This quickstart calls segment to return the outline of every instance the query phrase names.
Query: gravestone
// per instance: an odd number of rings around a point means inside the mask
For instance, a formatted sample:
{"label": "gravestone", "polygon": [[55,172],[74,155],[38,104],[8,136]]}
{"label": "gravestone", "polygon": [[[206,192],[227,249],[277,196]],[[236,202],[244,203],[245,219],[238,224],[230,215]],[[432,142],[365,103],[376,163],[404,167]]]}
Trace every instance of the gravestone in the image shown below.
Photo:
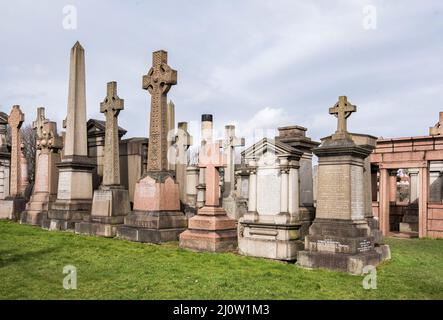
{"label": "gravestone", "polygon": [[[213,141],[213,115],[209,114],[202,115],[201,128],[201,141],[200,148],[201,150],[208,141]],[[205,203],[205,187],[206,189],[205,180],[205,168],[201,167],[200,166],[199,170],[197,190],[197,208],[202,208]]]}
{"label": "gravestone", "polygon": [[167,136],[168,132],[167,109],[167,94],[172,86],[177,83],[177,72],[167,64],[167,52],[163,51],[153,52],[153,66],[143,78],[143,88],[151,94],[150,130],[147,172],[136,184],[133,211],[124,219],[124,226],[117,227],[117,237],[132,241],[154,243],[159,243],[178,240],[179,234],[183,232],[187,226],[187,220],[185,216],[180,210],[180,198],[179,187],[174,178],[174,172],[169,171],[167,158],[168,146]]}
{"label": "gravestone", "polygon": [[10,147],[7,141],[7,136],[8,116],[4,113],[0,111],[0,201],[5,199],[9,195],[10,175],[10,162],[11,158]]}
{"label": "gravestone", "polygon": [[92,181],[92,172],[95,167],[88,157],[86,119],[86,99],[85,76],[85,51],[78,41],[71,50],[70,65],[69,90],[67,112],[67,117],[65,122],[66,128],[62,160],[57,166],[59,173],[57,198],[51,207],[48,214],[48,219],[43,221],[43,227],[52,230],[75,230],[75,222],[81,222],[85,216],[89,215],[91,209],[93,192]]}
{"label": "gravestone", "polygon": [[188,125],[185,121],[178,124],[178,130],[175,138],[174,149],[174,161],[169,161],[175,163],[176,179],[180,189],[180,199],[181,205],[184,211],[186,211],[187,185],[187,170],[189,159],[189,149],[192,144],[192,137],[188,131]]}
{"label": "gravestone", "polygon": [[365,188],[364,161],[374,149],[366,144],[359,145],[354,142],[352,136],[347,130],[347,118],[358,109],[348,102],[346,97],[340,97],[338,103],[328,111],[338,118],[337,131],[330,137],[322,140],[321,146],[314,149],[314,153],[319,158],[318,175],[318,188],[316,217],[305,240],[305,250],[298,253],[298,265],[309,268],[326,268],[358,275],[363,274],[366,266],[377,266],[383,259],[388,257],[385,253],[390,249],[386,246],[381,247],[376,250],[374,238],[371,234],[371,229],[366,218],[366,212],[365,203],[367,198],[364,193],[371,191]]}
{"label": "gravestone", "polygon": [[5,199],[0,201],[0,219],[18,220],[20,214],[25,208],[26,201],[22,192],[21,183],[22,183],[21,176],[22,172],[21,163],[22,156],[21,147],[22,146],[20,129],[25,119],[24,115],[18,105],[14,105],[8,119],[8,123],[11,129],[11,151],[10,174],[10,187],[9,194]]}
{"label": "gravestone", "polygon": [[39,108],[37,119],[33,123],[33,127],[37,134],[36,147],[36,156],[35,181],[32,195],[30,200],[26,205],[26,210],[21,213],[21,223],[26,224],[41,226],[43,221],[47,219],[47,215],[50,207],[55,201],[57,196],[58,170],[56,166],[60,161],[60,150],[62,147],[62,140],[57,131],[57,124],[48,120],[44,116],[44,108]]}
{"label": "gravestone", "polygon": [[220,151],[220,143],[207,140],[200,151],[199,160],[199,167],[205,169],[205,206],[198,209],[198,214],[190,219],[188,229],[180,235],[180,247],[196,251],[205,251],[216,252],[231,251],[237,248],[237,239],[236,224],[235,220],[229,218],[226,211],[220,205],[220,179],[219,168],[226,166],[226,157]]}
{"label": "gravestone", "polygon": [[239,220],[238,226],[239,248],[240,254],[245,255],[279,260],[292,261],[296,259],[298,251],[303,249],[303,241],[301,230],[303,223],[300,216],[299,161],[303,152],[293,148],[288,145],[272,139],[265,138],[244,151],[242,155],[248,164],[249,180],[248,212]]}
{"label": "gravestone", "polygon": [[104,101],[100,105],[100,112],[105,114],[106,122],[103,173],[103,182],[99,189],[94,191],[93,202],[90,216],[85,217],[83,222],[77,223],[75,229],[76,233],[81,234],[94,235],[108,237],[115,237],[117,226],[123,224],[124,218],[130,211],[129,192],[121,185],[120,174],[119,136],[118,117],[121,110],[124,110],[124,100],[119,98],[117,94],[117,82],[111,82],[107,84],[107,95]]}
{"label": "gravestone", "polygon": [[235,168],[236,164],[235,161],[236,157],[235,150],[236,147],[241,147],[245,146],[245,139],[236,137],[235,132],[235,126],[229,125],[225,127],[225,138],[221,142],[223,146],[224,153],[227,158],[227,165],[224,170],[223,197],[223,208],[227,211],[228,215],[231,219],[238,220],[245,212],[241,210],[242,206],[238,202],[238,198],[235,192]]}

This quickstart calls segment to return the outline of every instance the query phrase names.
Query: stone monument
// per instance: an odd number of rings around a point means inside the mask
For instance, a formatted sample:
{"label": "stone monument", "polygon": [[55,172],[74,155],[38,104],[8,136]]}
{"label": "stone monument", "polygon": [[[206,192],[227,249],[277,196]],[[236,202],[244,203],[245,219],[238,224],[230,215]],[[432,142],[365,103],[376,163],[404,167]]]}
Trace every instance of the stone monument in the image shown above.
{"label": "stone monument", "polygon": [[67,110],[66,129],[62,161],[57,165],[59,173],[57,199],[52,206],[48,214],[48,219],[43,222],[43,227],[52,230],[74,230],[76,222],[80,222],[90,213],[91,209],[93,192],[92,187],[92,173],[94,166],[88,157],[87,148],[86,107],[85,70],[85,51],[78,41],[71,50],[68,106]]}
{"label": "stone monument", "polygon": [[8,123],[11,129],[11,149],[10,182],[10,187],[9,194],[5,199],[0,201],[0,219],[18,220],[21,212],[25,209],[26,201],[21,189],[21,172],[22,174],[21,161],[22,156],[21,149],[21,134],[20,129],[25,119],[25,117],[18,105],[14,105],[8,119]]}
{"label": "stone monument", "polygon": [[227,159],[227,165],[224,170],[223,197],[223,208],[227,211],[228,215],[231,219],[238,220],[245,212],[241,210],[242,207],[238,204],[236,195],[235,190],[235,157],[236,159],[235,148],[237,147],[241,147],[245,146],[245,139],[236,137],[235,132],[235,126],[229,125],[225,127],[225,138],[222,142],[224,153]]}
{"label": "stone monument", "polygon": [[37,137],[36,145],[37,149],[36,154],[36,167],[35,182],[32,195],[30,201],[27,203],[25,211],[21,213],[21,223],[34,225],[38,226],[42,225],[43,220],[47,219],[47,215],[50,207],[57,197],[58,170],[56,166],[60,163],[60,150],[62,147],[62,140],[57,131],[57,124],[46,119],[44,115],[44,108],[39,108],[37,119],[33,123],[33,127],[36,131]]}
{"label": "stone monument", "polygon": [[7,141],[7,136],[8,116],[4,113],[0,111],[0,201],[5,199],[9,195],[10,175],[10,162],[11,156],[10,151],[10,147]]}
{"label": "stone monument", "polygon": [[179,187],[174,178],[174,172],[169,171],[167,157],[168,145],[167,136],[168,132],[167,115],[167,94],[171,87],[177,83],[177,71],[173,70],[167,63],[167,52],[163,51],[153,52],[153,66],[143,78],[143,88],[151,93],[150,130],[147,173],[140,179],[136,185],[133,211],[124,219],[124,226],[117,227],[117,237],[132,241],[152,243],[159,243],[178,240],[179,235],[187,228],[187,220],[185,216],[180,210],[180,198]]}
{"label": "stone monument", "polygon": [[367,188],[365,191],[364,160],[372,153],[372,148],[367,144],[358,145],[354,142],[352,136],[347,130],[347,118],[358,109],[348,102],[346,97],[342,96],[334,106],[328,112],[338,118],[338,129],[329,139],[323,139],[321,146],[314,149],[314,154],[319,157],[318,176],[318,188],[316,217],[308,235],[305,239],[305,251],[298,252],[298,265],[309,268],[326,268],[358,275],[363,274],[366,266],[377,266],[385,257],[381,250],[376,250],[374,237],[371,233],[371,229],[365,216],[365,205]]}
{"label": "stone monument", "polygon": [[303,240],[302,227],[304,222],[300,218],[299,161],[303,152],[293,148],[286,144],[268,138],[264,138],[244,151],[243,155],[249,166],[249,183],[248,212],[238,222],[238,233],[240,254],[250,256],[261,257],[278,260],[292,261],[296,259],[298,251],[303,249]]}
{"label": "stone monument", "polygon": [[207,251],[214,252],[231,251],[237,248],[237,239],[236,224],[235,220],[229,218],[225,210],[220,205],[220,179],[219,168],[226,166],[226,158],[220,151],[220,143],[207,140],[200,151],[199,158],[199,167],[205,169],[205,184],[206,188],[205,197],[205,204],[203,208],[198,209],[198,214],[189,220],[189,229],[180,235],[180,247],[189,249],[195,251]]}
{"label": "stone monument", "polygon": [[179,122],[178,125],[178,130],[175,139],[175,161],[176,179],[180,189],[180,199],[181,205],[183,210],[185,210],[187,197],[187,170],[189,159],[189,149],[193,142],[192,137],[188,131],[188,122]]}
{"label": "stone monument", "polygon": [[109,237],[115,237],[117,226],[123,224],[125,216],[130,213],[130,204],[128,191],[121,185],[120,176],[119,134],[118,117],[120,111],[124,109],[124,100],[119,98],[117,94],[117,82],[111,82],[107,84],[107,95],[104,101],[100,105],[100,112],[105,114],[106,119],[105,144],[103,170],[103,182],[99,189],[94,191],[93,201],[91,215],[84,218],[85,222],[77,223],[75,229],[76,233]]}

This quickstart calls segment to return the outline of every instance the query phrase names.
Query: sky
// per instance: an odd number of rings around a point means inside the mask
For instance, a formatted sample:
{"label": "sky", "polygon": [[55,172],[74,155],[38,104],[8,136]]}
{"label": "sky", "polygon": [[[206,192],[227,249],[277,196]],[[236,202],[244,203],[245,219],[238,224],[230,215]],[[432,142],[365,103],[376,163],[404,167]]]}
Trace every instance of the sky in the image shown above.
{"label": "sky", "polygon": [[[336,130],[336,119],[327,113],[341,95],[346,95],[351,103],[357,105],[358,111],[349,118],[348,127],[351,132],[364,133],[386,138],[428,135],[429,126],[434,126],[443,107],[443,1],[362,1],[228,0],[144,1],[128,0],[60,1],[46,0],[32,1],[3,1],[0,5],[0,110],[9,114],[12,105],[20,104],[29,124],[35,119],[37,106],[45,106],[47,118],[60,123],[66,116],[70,49],[78,40],[86,50],[87,113],[89,118],[103,119],[99,106],[106,94],[106,82],[117,81],[120,98],[125,99],[125,110],[120,113],[119,124],[129,131],[124,138],[148,136],[150,100],[148,92],[142,89],[142,76],[147,73],[151,65],[153,51],[163,49],[168,51],[170,67],[178,71],[178,84],[171,89],[168,96],[176,105],[176,122],[189,121],[194,141],[198,141],[200,114],[213,114],[217,137],[222,138],[224,125],[235,123],[238,135],[247,137],[247,146],[253,142],[253,132],[273,137],[278,126],[300,125],[308,128],[307,135],[316,141]],[[66,23],[73,15],[65,6],[73,6],[77,12],[76,29],[66,29]]]}

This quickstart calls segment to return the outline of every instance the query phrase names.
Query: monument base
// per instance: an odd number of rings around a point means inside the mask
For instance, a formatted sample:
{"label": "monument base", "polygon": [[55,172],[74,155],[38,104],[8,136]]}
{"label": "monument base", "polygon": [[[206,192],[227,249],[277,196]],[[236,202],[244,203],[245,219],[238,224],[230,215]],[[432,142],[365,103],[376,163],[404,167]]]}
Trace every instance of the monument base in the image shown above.
{"label": "monument base", "polygon": [[14,198],[9,198],[9,197],[3,200],[0,200],[0,220],[7,220],[18,221],[20,218],[20,213],[25,210],[26,205],[26,201],[25,199],[20,197]]}
{"label": "monument base", "polygon": [[237,221],[247,213],[247,205],[248,201],[245,199],[241,198],[227,197],[228,198],[223,198],[222,205],[222,207],[226,210],[228,217],[232,219]]}
{"label": "monument base", "polygon": [[76,223],[75,227],[75,231],[77,234],[81,234],[106,237],[115,237],[116,235],[117,226],[124,224],[124,217],[130,213],[129,192],[121,186],[101,186],[100,189],[95,191],[92,204],[91,215],[86,217],[84,222]]}
{"label": "monument base", "polygon": [[189,220],[189,229],[180,235],[180,247],[196,251],[223,252],[236,250],[237,246],[237,237],[236,222],[228,217],[226,212],[223,208],[217,207],[204,207],[198,210],[198,214]]}
{"label": "monument base", "polygon": [[375,267],[384,260],[390,258],[389,246],[384,245],[376,249],[374,239],[367,221],[363,220],[354,221],[348,220],[316,219],[310,229],[310,234],[305,239],[305,251],[298,252],[298,264],[303,267],[310,268],[325,268],[337,271],[347,272],[356,275],[363,275],[365,267],[370,265]]}
{"label": "monument base", "polygon": [[54,202],[54,203],[48,213],[48,217],[42,221],[42,227],[49,230],[54,231],[58,230],[63,231],[75,231],[75,224],[83,221],[90,213],[92,204],[92,200],[58,200]]}
{"label": "monument base", "polygon": [[117,237],[121,239],[137,242],[158,244],[166,242],[176,241],[179,239],[179,235],[186,229],[188,223],[185,215],[179,211],[134,211],[124,218],[124,226],[117,226]]}
{"label": "monument base", "polygon": [[[294,222],[278,223],[259,220],[257,213],[249,213],[244,218],[240,219],[238,228],[239,238],[239,248],[240,254],[247,256],[259,257],[277,260],[290,261],[295,261],[297,258],[297,253],[304,248],[303,242],[300,234],[302,223]],[[280,215],[276,215],[273,219],[277,221]],[[289,215],[281,215],[281,218],[287,218]],[[261,216],[260,219],[265,218],[265,216]]]}
{"label": "monument base", "polygon": [[56,197],[55,195],[51,196],[47,193],[36,193],[31,196],[30,201],[26,205],[26,209],[21,213],[20,218],[20,224],[27,224],[35,226],[42,226],[43,220],[47,219],[47,216],[50,205],[50,203],[53,203]]}

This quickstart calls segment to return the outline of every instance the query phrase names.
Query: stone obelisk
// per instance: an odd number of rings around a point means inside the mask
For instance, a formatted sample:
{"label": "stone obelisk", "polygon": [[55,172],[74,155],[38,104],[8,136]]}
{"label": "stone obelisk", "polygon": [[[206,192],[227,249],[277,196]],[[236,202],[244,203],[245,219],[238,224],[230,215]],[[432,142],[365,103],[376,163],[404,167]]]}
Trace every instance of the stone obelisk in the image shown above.
{"label": "stone obelisk", "polygon": [[375,247],[375,240],[366,216],[365,207],[366,197],[365,193],[370,192],[369,188],[365,188],[364,161],[374,148],[366,144],[355,144],[352,135],[347,130],[347,119],[357,110],[356,106],[349,103],[346,97],[342,96],[334,107],[330,108],[329,112],[338,118],[337,130],[332,136],[322,139],[322,145],[313,150],[319,159],[318,176],[318,191],[316,217],[305,239],[305,250],[298,252],[298,265],[309,268],[325,268],[360,275],[370,268],[377,266],[380,262],[389,257],[389,247]]}
{"label": "stone obelisk", "polygon": [[52,122],[44,117],[44,108],[39,108],[37,118],[33,125],[34,130],[36,130],[37,138],[36,145],[37,149],[36,154],[36,169],[34,189],[30,200],[26,206],[26,210],[21,215],[21,223],[41,226],[43,221],[47,218],[48,211],[57,196],[58,170],[56,166],[60,163],[60,150],[62,147],[62,140],[57,131],[57,126],[56,122]]}
{"label": "stone obelisk", "polygon": [[151,96],[150,130],[147,173],[136,183],[133,212],[125,218],[124,226],[117,227],[117,237],[137,242],[158,243],[178,240],[179,234],[184,231],[187,226],[187,220],[185,216],[180,210],[179,187],[174,178],[174,172],[169,171],[167,157],[168,145],[167,136],[169,128],[167,114],[167,94],[171,87],[177,83],[177,71],[173,70],[167,63],[167,52],[163,51],[153,52],[153,65],[148,74],[143,77],[143,89],[148,90]]}
{"label": "stone obelisk", "polygon": [[117,94],[117,82],[111,82],[107,84],[107,95],[104,101],[100,105],[100,112],[106,116],[103,178],[103,182],[99,189],[94,191],[94,194],[91,215],[86,217],[84,222],[76,223],[75,233],[108,237],[115,237],[117,226],[123,224],[125,216],[130,213],[130,209],[129,192],[121,185],[120,176],[118,117],[120,111],[124,109],[124,100],[119,98]]}
{"label": "stone obelisk", "polygon": [[25,119],[25,117],[18,105],[14,105],[8,119],[8,123],[11,128],[11,156],[10,179],[10,187],[9,196],[0,202],[0,219],[18,220],[20,214],[25,208],[26,201],[21,189],[21,175],[22,171],[21,164],[22,155],[21,148],[22,147],[21,140],[21,134],[20,130]]}
{"label": "stone obelisk", "polygon": [[78,41],[74,46],[71,51],[68,104],[67,111],[66,128],[63,159],[57,166],[59,170],[59,174],[57,198],[48,215],[48,220],[44,222],[44,227],[53,230],[74,230],[76,222],[81,222],[85,216],[89,214],[91,209],[93,193],[92,186],[92,172],[94,165],[88,157],[86,119],[86,101],[85,78],[85,51]]}

